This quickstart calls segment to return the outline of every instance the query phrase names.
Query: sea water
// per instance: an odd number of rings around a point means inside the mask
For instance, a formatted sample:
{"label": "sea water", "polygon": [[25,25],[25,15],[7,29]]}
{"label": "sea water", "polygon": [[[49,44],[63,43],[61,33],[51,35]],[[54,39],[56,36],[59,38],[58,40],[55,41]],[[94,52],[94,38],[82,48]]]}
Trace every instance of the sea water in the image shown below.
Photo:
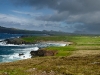
{"label": "sea water", "polygon": [[[6,44],[6,42],[2,40],[9,38],[13,38],[17,37],[17,38],[23,35],[24,34],[0,34],[0,62],[10,62],[19,60],[31,58],[30,52],[32,51],[36,51],[40,48],[41,48],[49,46],[65,46],[65,44],[53,43],[45,43],[31,44],[26,44],[28,45],[23,44],[19,45],[10,44]],[[23,55],[18,55],[21,54]]]}

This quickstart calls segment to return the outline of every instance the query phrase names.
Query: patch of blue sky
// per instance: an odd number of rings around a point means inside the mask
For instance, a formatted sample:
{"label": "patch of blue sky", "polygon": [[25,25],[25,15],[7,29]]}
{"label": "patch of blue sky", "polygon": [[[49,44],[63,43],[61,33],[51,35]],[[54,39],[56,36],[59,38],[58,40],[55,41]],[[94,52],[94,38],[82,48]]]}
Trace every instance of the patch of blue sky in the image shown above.
{"label": "patch of blue sky", "polygon": [[35,18],[37,16],[41,16],[51,14],[52,14],[54,13],[55,12],[47,8],[39,9],[34,9],[34,7],[26,6],[25,7],[21,6],[17,6],[13,4],[8,0],[4,1],[6,0],[1,0],[0,3],[0,13],[3,14],[10,15],[14,15],[18,17],[29,18]]}

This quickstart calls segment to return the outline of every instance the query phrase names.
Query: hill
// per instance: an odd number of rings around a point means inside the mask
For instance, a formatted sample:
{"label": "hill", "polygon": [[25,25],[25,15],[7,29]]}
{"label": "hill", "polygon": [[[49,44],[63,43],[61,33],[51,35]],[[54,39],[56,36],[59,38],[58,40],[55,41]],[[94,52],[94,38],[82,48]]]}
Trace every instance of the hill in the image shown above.
{"label": "hill", "polygon": [[41,34],[43,32],[39,31],[36,31],[24,30],[13,28],[8,28],[0,26],[0,33],[5,33],[18,34]]}
{"label": "hill", "polygon": [[68,33],[57,31],[51,31],[53,30],[49,31],[45,30],[41,31],[29,30],[24,30],[13,28],[8,28],[0,26],[0,33],[4,33],[17,34],[42,34],[55,35],[64,35],[68,34]]}

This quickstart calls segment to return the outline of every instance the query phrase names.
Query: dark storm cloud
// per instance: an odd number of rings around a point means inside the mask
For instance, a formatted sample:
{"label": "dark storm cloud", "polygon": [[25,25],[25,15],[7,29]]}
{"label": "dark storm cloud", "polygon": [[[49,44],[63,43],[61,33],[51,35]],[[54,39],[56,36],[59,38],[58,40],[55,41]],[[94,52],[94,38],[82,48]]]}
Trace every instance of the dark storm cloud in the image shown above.
{"label": "dark storm cloud", "polygon": [[[53,15],[45,15],[47,16],[43,15],[45,16],[40,16],[35,19],[41,20],[50,21],[57,21],[57,22],[66,20],[69,15],[69,14],[66,10],[65,12],[52,14]],[[65,14],[67,15],[64,15]]]}
{"label": "dark storm cloud", "polygon": [[17,5],[22,6],[27,6],[25,5],[29,6],[33,6],[37,8],[39,7],[43,8],[44,7],[48,7],[59,11],[60,12],[64,11],[68,11],[72,13],[77,12],[77,13],[85,11],[84,12],[96,11],[100,10],[99,6],[100,8],[100,0],[10,0]]}
{"label": "dark storm cloud", "polygon": [[[70,24],[73,23],[71,24],[76,23],[81,23],[83,24],[82,28],[86,30],[88,31],[92,31],[92,30],[96,32],[96,31],[99,32],[100,30],[99,31],[100,25],[100,0],[10,0],[17,5],[22,6],[31,6],[37,9],[48,8],[52,9],[53,10],[57,12],[51,15],[46,15],[37,17],[36,19],[46,21],[52,21],[61,22],[63,21]],[[78,31],[78,26],[79,26],[80,29],[82,27],[78,25],[77,26],[76,24],[76,28]],[[84,28],[83,27],[84,25]]]}
{"label": "dark storm cloud", "polygon": [[36,8],[51,7],[53,7],[58,4],[55,3],[59,0],[11,0],[15,5],[24,6],[34,6]]}

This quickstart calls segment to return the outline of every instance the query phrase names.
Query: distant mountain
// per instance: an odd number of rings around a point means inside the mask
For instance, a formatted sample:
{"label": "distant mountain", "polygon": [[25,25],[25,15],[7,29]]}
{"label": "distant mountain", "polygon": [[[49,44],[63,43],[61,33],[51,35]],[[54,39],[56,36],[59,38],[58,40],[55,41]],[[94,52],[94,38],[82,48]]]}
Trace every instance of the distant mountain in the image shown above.
{"label": "distant mountain", "polygon": [[24,30],[12,28],[8,28],[0,26],[0,33],[5,33],[18,34],[41,34],[43,32],[39,31],[36,31]]}
{"label": "distant mountain", "polygon": [[66,33],[65,32],[55,31],[52,30],[50,31],[45,30],[41,31],[36,31],[32,30],[34,31],[30,30],[24,30],[13,28],[8,28],[0,26],[0,33],[4,33],[17,34],[43,34],[56,35],[66,35]]}

